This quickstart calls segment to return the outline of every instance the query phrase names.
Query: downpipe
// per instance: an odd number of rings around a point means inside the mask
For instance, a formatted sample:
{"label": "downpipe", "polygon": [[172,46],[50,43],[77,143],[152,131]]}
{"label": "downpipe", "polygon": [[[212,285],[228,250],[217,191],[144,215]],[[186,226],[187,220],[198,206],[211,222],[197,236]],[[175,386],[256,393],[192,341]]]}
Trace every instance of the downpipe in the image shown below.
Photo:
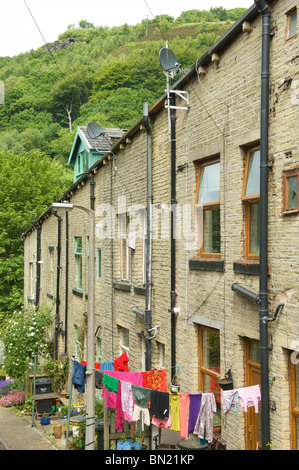
{"label": "downpipe", "polygon": [[267,285],[268,269],[268,167],[268,120],[269,98],[269,57],[270,35],[270,12],[264,0],[255,0],[255,3],[261,15],[262,23],[262,47],[261,70],[261,115],[260,156],[260,262],[259,295],[260,302],[259,307],[260,350],[261,380],[261,408],[262,450],[270,450],[270,420],[269,411],[270,407],[269,398],[269,359],[268,330],[268,323],[263,320],[268,317],[268,289]]}

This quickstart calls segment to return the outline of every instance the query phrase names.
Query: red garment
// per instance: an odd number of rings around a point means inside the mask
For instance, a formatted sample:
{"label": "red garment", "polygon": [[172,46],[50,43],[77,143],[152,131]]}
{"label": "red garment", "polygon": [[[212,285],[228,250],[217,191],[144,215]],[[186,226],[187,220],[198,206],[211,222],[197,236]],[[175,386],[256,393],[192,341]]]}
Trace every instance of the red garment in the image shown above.
{"label": "red garment", "polygon": [[166,392],[168,391],[167,377],[166,373],[166,369],[161,369],[163,370],[153,370],[142,372],[143,382],[143,387]]}
{"label": "red garment", "polygon": [[[101,363],[95,363],[95,368],[100,370],[101,366]],[[87,362],[82,360],[81,363],[83,365],[87,366]]]}
{"label": "red garment", "polygon": [[129,359],[126,352],[124,352],[121,356],[114,360],[114,371],[116,371],[129,372],[129,368],[128,365]]}

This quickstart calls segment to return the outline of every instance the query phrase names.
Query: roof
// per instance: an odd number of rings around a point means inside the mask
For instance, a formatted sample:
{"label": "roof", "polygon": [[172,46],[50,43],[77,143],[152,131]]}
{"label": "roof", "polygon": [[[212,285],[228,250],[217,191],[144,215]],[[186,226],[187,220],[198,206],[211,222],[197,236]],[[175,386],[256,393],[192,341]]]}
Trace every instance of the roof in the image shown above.
{"label": "roof", "polygon": [[69,157],[68,164],[73,163],[76,157],[76,153],[80,140],[88,151],[96,150],[104,153],[108,151],[123,135],[126,131],[125,129],[113,128],[102,128],[106,135],[101,135],[98,139],[91,138],[87,132],[87,126],[78,126],[73,143],[71,151]]}

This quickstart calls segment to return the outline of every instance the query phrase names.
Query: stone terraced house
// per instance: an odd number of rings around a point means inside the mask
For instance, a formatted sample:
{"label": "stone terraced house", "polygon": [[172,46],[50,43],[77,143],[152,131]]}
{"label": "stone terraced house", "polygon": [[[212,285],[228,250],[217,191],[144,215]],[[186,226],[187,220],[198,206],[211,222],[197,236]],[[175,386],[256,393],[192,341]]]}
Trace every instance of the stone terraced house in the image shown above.
{"label": "stone terraced house", "polygon": [[[106,362],[127,351],[131,371],[167,368],[168,382],[178,382],[181,393],[215,392],[217,407],[214,422],[229,450],[277,448],[282,450],[299,449],[299,392],[297,351],[299,344],[299,118],[299,53],[297,12],[298,0],[257,0],[247,11],[183,76],[172,83],[163,96],[149,109],[140,110],[140,120],[128,130],[108,130],[115,138],[98,156],[89,159],[88,134],[85,128],[79,129],[70,156],[76,172],[74,183],[57,201],[93,208],[95,216],[94,290],[95,302],[95,361]],[[89,215],[77,209],[61,214],[49,207],[24,234],[25,264],[25,301],[37,304],[54,302],[56,350],[85,360],[88,305]],[[231,375],[234,390],[260,385],[262,397],[257,414],[254,407],[223,413],[218,380]]]}

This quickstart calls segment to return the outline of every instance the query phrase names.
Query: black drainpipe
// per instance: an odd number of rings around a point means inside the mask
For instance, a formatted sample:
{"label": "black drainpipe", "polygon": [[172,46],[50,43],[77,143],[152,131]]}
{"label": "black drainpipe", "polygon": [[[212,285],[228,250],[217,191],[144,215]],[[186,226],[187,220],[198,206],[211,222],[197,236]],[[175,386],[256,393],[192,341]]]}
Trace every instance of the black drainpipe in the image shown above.
{"label": "black drainpipe", "polygon": [[259,310],[260,342],[261,388],[262,449],[265,450],[269,449],[270,435],[269,398],[269,381],[268,358],[269,352],[267,322],[263,321],[265,317],[268,317],[268,293],[267,289],[268,265],[268,167],[268,120],[269,98],[269,65],[270,29],[270,13],[265,0],[255,0],[255,3],[261,15],[262,21],[262,48],[261,71],[261,108],[260,163],[260,274],[259,299],[260,297]]}
{"label": "black drainpipe", "polygon": [[62,220],[60,216],[59,217],[55,211],[54,212],[54,216],[57,217],[58,221],[58,235],[57,258],[57,269],[56,292],[56,303],[55,326],[55,349],[54,356],[57,361],[58,358],[58,335],[60,324],[60,311],[59,313],[60,307],[60,282],[61,260],[61,224]]}
{"label": "black drainpipe", "polygon": [[40,275],[41,247],[41,224],[38,222],[36,226],[37,228],[37,251],[36,270],[36,292],[35,305],[37,309],[39,305],[40,293]]}
{"label": "black drainpipe", "polygon": [[145,321],[145,331],[146,367],[146,371],[151,370],[151,343],[149,331],[151,328],[151,289],[152,285],[151,276],[151,246],[152,242],[151,237],[152,222],[151,221],[152,199],[152,163],[151,140],[151,129],[148,114],[148,103],[143,103],[143,122],[147,131],[147,200],[146,223],[147,228],[146,231],[147,235],[146,240],[146,292],[145,311],[144,315]]}
{"label": "black drainpipe", "polygon": [[65,322],[64,326],[65,332],[65,354],[67,354],[68,348],[68,287],[69,257],[69,225],[68,212],[66,212],[66,216],[65,220],[66,226],[66,258],[65,273],[66,271],[65,278]]}
{"label": "black drainpipe", "polygon": [[[171,130],[170,134],[171,138],[171,290],[170,294],[171,300],[171,306],[170,310],[171,316],[171,363],[172,379],[175,375],[176,369],[175,370],[176,362],[176,322],[175,311],[174,311],[176,303],[176,275],[175,271],[176,267],[175,263],[176,259],[175,230],[176,206],[176,137],[175,120],[176,118],[175,109],[171,108],[170,111],[170,116]],[[175,97],[171,96],[169,105],[175,106]]]}

